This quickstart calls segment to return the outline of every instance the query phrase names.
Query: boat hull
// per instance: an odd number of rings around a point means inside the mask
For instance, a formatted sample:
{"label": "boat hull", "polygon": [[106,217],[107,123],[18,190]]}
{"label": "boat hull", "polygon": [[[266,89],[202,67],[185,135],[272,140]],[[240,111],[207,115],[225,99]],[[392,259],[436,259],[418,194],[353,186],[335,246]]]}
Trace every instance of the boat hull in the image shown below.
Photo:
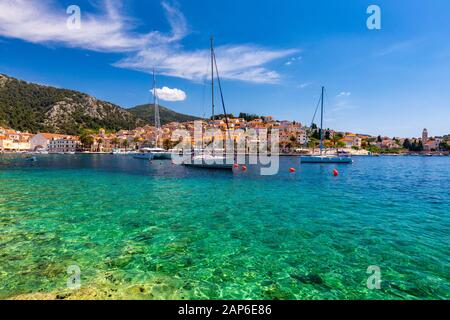
{"label": "boat hull", "polygon": [[199,164],[191,163],[183,163],[184,166],[196,168],[210,169],[227,170],[231,170],[233,169],[233,165],[231,164],[215,164],[217,163],[211,164],[203,163]]}
{"label": "boat hull", "polygon": [[153,159],[156,160],[171,160],[172,158],[172,153],[170,152],[162,152],[158,153],[153,153]]}
{"label": "boat hull", "polygon": [[341,164],[349,164],[353,163],[353,160],[349,157],[336,157],[316,156],[310,156],[308,157],[301,157],[300,161],[302,162],[300,163],[316,163]]}
{"label": "boat hull", "polygon": [[133,158],[141,160],[153,160],[153,155],[151,154],[137,154],[133,156]]}

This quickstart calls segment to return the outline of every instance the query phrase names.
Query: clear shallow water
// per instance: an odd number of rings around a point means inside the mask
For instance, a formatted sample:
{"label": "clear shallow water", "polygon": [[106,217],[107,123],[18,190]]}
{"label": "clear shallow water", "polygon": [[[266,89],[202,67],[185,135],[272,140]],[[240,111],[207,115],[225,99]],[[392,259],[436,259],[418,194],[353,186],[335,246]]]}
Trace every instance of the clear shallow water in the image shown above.
{"label": "clear shallow water", "polygon": [[[32,298],[165,299],[450,299],[449,248],[450,206],[450,158],[393,157],[356,158],[353,165],[299,165],[298,157],[281,157],[281,171],[276,177],[260,177],[258,168],[250,166],[248,173],[219,172],[174,166],[169,162],[145,162],[122,156],[98,155],[65,156],[61,155],[39,156],[38,163],[28,163],[23,158],[3,155],[0,160],[0,298]],[[66,289],[67,268],[74,263],[81,268],[81,290],[73,291]],[[367,268],[372,265],[381,267],[382,290],[367,290]],[[341,173],[338,178],[332,177],[332,170],[337,167]],[[299,170],[294,175],[288,172],[290,166]]]}

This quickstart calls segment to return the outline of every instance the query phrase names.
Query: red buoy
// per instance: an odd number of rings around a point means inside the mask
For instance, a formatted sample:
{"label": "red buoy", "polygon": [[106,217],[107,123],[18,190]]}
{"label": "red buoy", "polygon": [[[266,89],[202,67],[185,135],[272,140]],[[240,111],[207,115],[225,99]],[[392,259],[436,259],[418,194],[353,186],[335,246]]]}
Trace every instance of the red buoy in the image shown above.
{"label": "red buoy", "polygon": [[291,168],[288,170],[292,173],[295,173],[296,171],[296,169],[295,168]]}
{"label": "red buoy", "polygon": [[336,178],[339,174],[339,173],[337,169],[335,169],[333,170],[333,174]]}
{"label": "red buoy", "polygon": [[239,168],[239,164],[234,164],[234,168]]}
{"label": "red buoy", "polygon": [[247,166],[243,165],[245,166],[242,166],[242,171],[247,171]]}

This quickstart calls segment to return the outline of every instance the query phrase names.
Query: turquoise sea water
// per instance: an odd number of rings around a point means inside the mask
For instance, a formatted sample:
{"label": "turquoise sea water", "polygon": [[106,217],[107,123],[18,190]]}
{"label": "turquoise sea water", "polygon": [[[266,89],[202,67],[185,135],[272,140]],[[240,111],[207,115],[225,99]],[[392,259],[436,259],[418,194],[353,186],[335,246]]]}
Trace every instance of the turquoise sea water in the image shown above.
{"label": "turquoise sea water", "polygon": [[[300,165],[297,157],[282,157],[278,176],[261,177],[257,167],[250,166],[248,172],[220,172],[175,166],[168,161],[150,163],[123,156],[101,155],[41,155],[36,163],[30,163],[19,157],[2,155],[0,162],[0,299],[18,297],[116,299],[444,299],[450,298],[449,249],[450,209],[450,158],[400,157],[356,158],[353,165]],[[379,266],[381,273],[381,290],[368,290],[366,283],[368,266]],[[81,270],[81,288],[77,291],[67,289],[67,267],[77,265]],[[336,178],[331,173],[337,167],[341,175]],[[295,175],[288,172],[290,167],[297,167]]]}

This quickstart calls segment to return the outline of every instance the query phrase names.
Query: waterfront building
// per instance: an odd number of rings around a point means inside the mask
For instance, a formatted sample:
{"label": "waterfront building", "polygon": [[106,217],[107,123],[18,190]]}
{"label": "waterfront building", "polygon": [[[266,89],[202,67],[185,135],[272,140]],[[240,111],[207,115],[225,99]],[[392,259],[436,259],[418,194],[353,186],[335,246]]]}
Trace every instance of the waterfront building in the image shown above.
{"label": "waterfront building", "polygon": [[439,149],[439,147],[440,141],[435,139],[429,139],[424,145],[423,143],[424,151],[435,151]]}
{"label": "waterfront building", "polygon": [[358,135],[354,134],[348,134],[344,136],[344,137],[341,141],[345,144],[345,148],[350,148],[354,147],[361,148],[362,144],[362,140]]}
{"label": "waterfront building", "polygon": [[30,143],[30,149],[33,151],[63,152],[75,152],[79,145],[79,141],[78,137],[67,135],[56,134],[48,133],[38,133],[31,138]]}
{"label": "waterfront building", "polygon": [[394,140],[386,137],[382,140],[381,144],[381,148],[386,149],[395,149],[400,148],[400,145]]}
{"label": "waterfront building", "polygon": [[30,139],[33,134],[27,133],[22,132],[9,129],[0,128],[0,151],[26,151],[30,150]]}
{"label": "waterfront building", "polygon": [[63,136],[65,137],[58,138],[54,138],[49,141],[48,148],[48,152],[51,153],[70,153],[78,151],[80,146],[80,142],[78,138],[79,137],[71,136]]}

